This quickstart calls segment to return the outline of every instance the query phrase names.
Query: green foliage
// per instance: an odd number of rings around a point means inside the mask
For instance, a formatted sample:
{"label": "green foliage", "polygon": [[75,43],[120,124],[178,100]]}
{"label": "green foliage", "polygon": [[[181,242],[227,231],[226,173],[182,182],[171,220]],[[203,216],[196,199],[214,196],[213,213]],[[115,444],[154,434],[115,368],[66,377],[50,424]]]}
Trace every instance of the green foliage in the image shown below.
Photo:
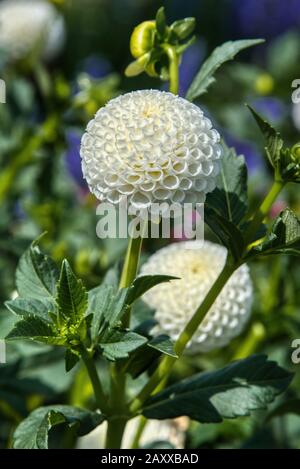
{"label": "green foliage", "polygon": [[220,174],[217,179],[217,185],[215,190],[207,195],[206,204],[213,209],[220,215],[227,219],[235,225],[239,225],[246,213],[248,206],[247,183],[247,167],[245,161],[244,156],[238,156],[233,148],[229,148],[223,143],[223,153],[221,163],[221,169]]}
{"label": "green foliage", "polygon": [[13,447],[17,449],[48,449],[48,436],[50,429],[65,422],[70,428],[75,427],[78,435],[82,436],[90,432],[104,420],[103,416],[97,413],[65,405],[58,405],[54,406],[41,407],[32,412],[18,427],[15,432],[13,438]]}
{"label": "green foliage", "polygon": [[6,307],[14,314],[20,316],[25,316],[32,315],[37,316],[46,321],[49,321],[49,312],[53,311],[55,310],[55,306],[51,300],[47,299],[23,298],[18,297],[14,300],[10,300],[5,303]]}
{"label": "green foliage", "polygon": [[300,159],[298,145],[296,144],[292,149],[284,148],[284,142],[279,132],[277,131],[253,109],[249,106],[248,106],[262,133],[266,141],[266,146],[265,148],[267,156],[271,165],[274,169],[275,175],[275,179],[284,181],[285,182],[300,182]]}
{"label": "green foliage", "polygon": [[277,217],[271,230],[260,244],[255,245],[250,251],[246,258],[250,258],[254,256],[258,253],[263,255],[286,254],[300,256],[300,220],[290,209],[286,209]]}
{"label": "green foliage", "polygon": [[148,342],[148,346],[153,348],[166,355],[177,358],[178,356],[175,351],[174,348],[174,343],[170,338],[169,336],[163,334],[153,338],[153,339]]}
{"label": "green foliage", "polygon": [[106,330],[106,332],[100,337],[99,341],[99,345],[102,350],[103,356],[112,361],[119,359],[127,358],[129,354],[139,348],[148,341],[147,339],[136,333],[132,332],[123,331],[115,330]]}
{"label": "green foliage", "polygon": [[56,292],[56,287],[58,279],[58,271],[56,265],[50,257],[42,253],[37,245],[40,238],[37,239],[28,249],[21,258],[16,273],[16,282],[18,291],[20,296],[42,299],[49,297],[51,298],[55,296]]}
{"label": "green foliage", "polygon": [[233,418],[248,415],[254,410],[263,409],[288,387],[293,375],[280,367],[275,362],[267,361],[266,356],[253,356],[243,360],[234,362],[219,370],[199,374],[175,384],[167,388],[148,400],[142,412],[145,417],[157,419],[175,418],[182,415],[186,415],[193,419],[203,423],[221,422],[223,418]]}
{"label": "green foliage", "polygon": [[37,316],[31,315],[30,314],[25,316],[19,321],[15,324],[13,328],[6,338],[9,339],[28,339],[48,344],[59,345],[64,345],[66,341],[65,337],[60,336],[51,323],[42,319]]}
{"label": "green foliage", "polygon": [[161,283],[167,282],[173,280],[175,280],[179,277],[170,276],[166,275],[146,275],[142,276],[138,276],[133,282],[126,295],[126,301],[125,299],[126,304],[130,305],[145,293],[152,288],[157,285]]}
{"label": "green foliage", "polygon": [[243,234],[240,225],[247,212],[248,205],[247,184],[247,168],[243,156],[237,156],[235,150],[229,148],[223,143],[223,154],[221,162],[221,169],[220,174],[217,179],[217,186],[213,192],[208,194],[205,206],[205,221],[220,240],[228,249],[235,260],[239,259],[243,253],[244,245]]}
{"label": "green foliage", "polygon": [[188,90],[186,97],[188,100],[193,101],[198,98],[203,94],[207,92],[208,88],[215,82],[214,73],[226,62],[233,59],[237,53],[244,49],[260,44],[265,41],[259,39],[254,40],[247,40],[229,41],[216,48],[210,56],[202,65],[200,70],[194,79]]}
{"label": "green foliage", "polygon": [[[42,253],[34,242],[22,257],[21,269],[22,275],[18,272],[19,291],[26,294],[25,298],[20,297],[6,303],[8,309],[21,318],[14,326],[8,335],[6,339],[27,339],[51,345],[63,346],[67,348],[65,356],[66,364],[66,370],[70,371],[77,363],[80,358],[82,347],[91,346],[92,350],[97,350],[108,360],[113,361],[128,358],[129,354],[134,352],[148,342],[147,338],[135,332],[122,329],[122,318],[129,307],[147,291],[155,285],[172,280],[174,276],[154,275],[137,277],[129,288],[118,290],[106,280],[100,286],[93,289],[88,293],[81,280],[76,277],[67,260],[62,261],[60,276],[58,278],[56,267],[52,259]],[[172,354],[172,344],[165,338],[148,344],[162,353]],[[39,287],[42,283],[44,293],[46,285],[47,296],[41,299],[27,297],[33,290],[33,285]],[[52,280],[55,271],[56,283]],[[26,285],[26,290],[22,287],[24,281]],[[27,285],[31,285],[31,289],[27,289]]]}
{"label": "green foliage", "polygon": [[57,285],[57,296],[56,300],[63,317],[73,323],[81,320],[86,312],[88,301],[88,297],[87,292],[81,281],[76,278],[67,260],[63,260],[59,281]]}

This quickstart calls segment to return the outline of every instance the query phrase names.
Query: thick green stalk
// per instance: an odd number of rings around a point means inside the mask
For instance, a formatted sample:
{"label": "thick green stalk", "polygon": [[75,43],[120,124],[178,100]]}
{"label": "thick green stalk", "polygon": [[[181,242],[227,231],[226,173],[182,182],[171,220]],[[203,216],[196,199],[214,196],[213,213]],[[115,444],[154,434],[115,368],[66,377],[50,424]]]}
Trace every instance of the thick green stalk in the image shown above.
{"label": "thick green stalk", "polygon": [[123,435],[127,422],[126,418],[120,417],[122,418],[114,418],[110,420],[108,420],[108,425],[107,429],[106,438],[105,448],[108,449],[121,449]]}
{"label": "thick green stalk", "polygon": [[93,358],[85,348],[81,353],[82,359],[85,365],[90,379],[92,384],[97,404],[100,410],[105,414],[109,412],[107,401],[107,397],[103,390],[103,389]]}
{"label": "thick green stalk", "polygon": [[119,288],[127,288],[132,282],[135,279],[137,272],[140,255],[142,243],[142,236],[137,238],[129,238],[129,239],[123,270],[121,276]]}
{"label": "thick green stalk", "polygon": [[174,47],[166,43],[163,47],[168,56],[169,62],[169,89],[173,94],[177,95],[179,91],[179,58]]}
{"label": "thick green stalk", "polygon": [[274,181],[274,182],[270,190],[266,196],[257,212],[255,214],[245,233],[245,241],[247,245],[252,242],[255,235],[261,224],[268,214],[274,202],[281,191],[285,185],[285,181]]}
{"label": "thick green stalk", "polygon": [[[139,263],[142,244],[143,239],[142,234],[144,232],[144,228],[145,227],[141,226],[141,236],[134,238],[130,237],[128,243],[126,255],[124,263],[120,281],[119,288],[126,288],[130,286],[135,278],[137,274]],[[129,308],[127,312],[123,318],[123,324],[125,328],[129,327],[130,323],[130,316],[131,312]]]}
{"label": "thick green stalk", "polygon": [[[202,303],[193,316],[187,324],[177,340],[175,344],[175,351],[179,357],[180,356],[205,317],[207,313],[222,290],[227,281],[236,268],[226,263],[223,269]],[[175,357],[165,356],[160,363],[160,364],[148,382],[131,404],[130,411],[133,413],[137,412],[145,401],[160,384],[162,380],[165,380],[170,374],[174,365],[177,360]]]}

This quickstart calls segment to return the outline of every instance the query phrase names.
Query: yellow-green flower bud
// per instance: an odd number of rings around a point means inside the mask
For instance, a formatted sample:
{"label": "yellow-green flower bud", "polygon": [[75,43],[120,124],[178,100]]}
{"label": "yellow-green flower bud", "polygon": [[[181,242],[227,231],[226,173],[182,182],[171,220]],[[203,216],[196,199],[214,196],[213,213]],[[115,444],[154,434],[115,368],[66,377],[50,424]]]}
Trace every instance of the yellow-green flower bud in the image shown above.
{"label": "yellow-green flower bud", "polygon": [[292,147],[291,153],[292,159],[296,164],[300,164],[300,142],[296,144]]}
{"label": "yellow-green flower bud", "polygon": [[134,58],[138,58],[150,51],[154,44],[154,38],[156,29],[156,25],[155,21],[145,21],[141,23],[134,29],[130,39],[130,49],[131,53]]}

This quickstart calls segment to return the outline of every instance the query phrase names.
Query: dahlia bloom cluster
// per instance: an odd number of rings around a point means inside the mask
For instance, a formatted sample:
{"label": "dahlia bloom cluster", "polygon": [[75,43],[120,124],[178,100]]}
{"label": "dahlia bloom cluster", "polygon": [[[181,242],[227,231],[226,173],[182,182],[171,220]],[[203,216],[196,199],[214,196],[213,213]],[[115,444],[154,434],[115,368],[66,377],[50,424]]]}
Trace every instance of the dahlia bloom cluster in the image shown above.
{"label": "dahlia bloom cluster", "polygon": [[10,60],[19,60],[25,58],[31,54],[36,54],[45,60],[52,59],[60,50],[64,41],[65,31],[63,18],[57,11],[53,5],[44,0],[4,0],[0,5],[0,49],[5,50]]}
{"label": "dahlia bloom cluster", "polygon": [[138,209],[151,208],[152,204],[194,202],[204,202],[206,194],[215,188],[216,180],[220,167],[221,148],[219,144],[220,138],[218,132],[213,129],[210,121],[197,106],[173,94],[156,90],[143,90],[129,93],[111,100],[105,107],[100,109],[93,120],[89,123],[82,139],[81,152],[83,173],[91,191],[99,200],[119,204],[122,198],[127,197],[128,205]]}
{"label": "dahlia bloom cluster", "polygon": [[[223,246],[206,241],[188,241],[170,245],[156,252],[142,267],[142,274],[164,274],[181,277],[175,281],[158,285],[147,292],[143,298],[148,305],[156,310],[155,317],[158,323],[157,330],[162,333],[167,333],[172,339],[176,340],[186,324],[193,315],[214,283],[225,264],[227,252]],[[190,352],[205,352],[225,346],[235,337],[239,335],[245,326],[249,318],[252,304],[252,285],[248,267],[244,264],[232,275],[206,316],[198,330],[188,345]]]}

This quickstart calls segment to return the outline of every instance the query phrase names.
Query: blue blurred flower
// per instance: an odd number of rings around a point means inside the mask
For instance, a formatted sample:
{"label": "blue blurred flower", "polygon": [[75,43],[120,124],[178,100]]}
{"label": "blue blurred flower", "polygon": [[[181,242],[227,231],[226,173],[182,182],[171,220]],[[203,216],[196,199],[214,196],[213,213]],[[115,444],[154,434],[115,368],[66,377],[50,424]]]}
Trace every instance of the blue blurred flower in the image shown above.
{"label": "blue blurred flower", "polygon": [[95,79],[99,79],[104,77],[108,75],[108,74],[112,72],[112,67],[109,61],[103,57],[98,56],[94,55],[92,55],[83,60],[82,65],[82,70],[93,78]]}
{"label": "blue blurred flower", "polygon": [[198,39],[193,45],[188,48],[182,57],[182,61],[180,67],[179,96],[185,96],[190,85],[192,81],[199,69],[202,62],[204,58],[205,50],[205,46],[203,42]]}
{"label": "blue blurred flower", "polygon": [[300,0],[231,0],[232,6],[232,16],[234,29],[241,37],[263,37],[268,39],[276,37],[290,29],[300,25]]}
{"label": "blue blurred flower", "polygon": [[248,168],[249,174],[253,174],[257,172],[262,170],[264,166],[263,163],[262,157],[256,146],[250,142],[245,140],[240,139],[236,137],[231,134],[224,134],[224,139],[226,143],[230,148],[233,147],[238,155],[244,155],[246,162]]}
{"label": "blue blurred flower", "polygon": [[287,114],[288,110],[286,105],[279,99],[271,97],[261,97],[263,98],[258,98],[252,101],[251,104],[254,109],[268,120],[272,124],[276,124],[283,120],[283,119]]}
{"label": "blue blurred flower", "polygon": [[82,190],[87,191],[87,186],[86,182],[83,178],[81,164],[80,149],[81,137],[77,131],[69,129],[66,133],[66,139],[68,147],[65,156],[65,161],[68,172],[76,183]]}

